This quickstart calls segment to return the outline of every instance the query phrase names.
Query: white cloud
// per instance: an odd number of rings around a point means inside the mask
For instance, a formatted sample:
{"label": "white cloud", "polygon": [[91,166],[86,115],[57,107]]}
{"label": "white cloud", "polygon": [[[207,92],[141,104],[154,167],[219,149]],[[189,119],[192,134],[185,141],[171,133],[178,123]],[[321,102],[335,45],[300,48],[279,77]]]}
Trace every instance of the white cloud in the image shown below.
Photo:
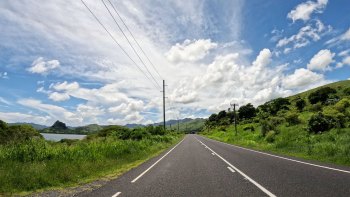
{"label": "white cloud", "polygon": [[350,40],[350,27],[345,33],[340,36],[340,40]]}
{"label": "white cloud", "polygon": [[11,105],[12,103],[6,99],[5,99],[2,97],[0,97],[0,103],[6,104],[7,105]]}
{"label": "white cloud", "polygon": [[69,83],[66,81],[62,82],[64,83],[60,83],[52,84],[51,83],[50,88],[52,88],[58,91],[73,91],[79,89],[79,84],[76,82]]}
{"label": "white cloud", "polygon": [[300,4],[295,7],[295,9],[291,10],[288,14],[287,16],[288,18],[293,20],[293,22],[298,21],[296,20],[301,20],[305,21],[309,20],[312,13],[322,13],[326,6],[328,2],[328,0],[317,0],[316,2],[314,1],[308,1]]}
{"label": "white cloud", "polygon": [[54,119],[64,121],[62,122],[72,123],[69,125],[81,125],[83,119],[74,113],[69,111],[62,107],[54,105],[42,103],[40,100],[32,99],[22,99],[18,100],[18,103],[24,106],[38,110],[45,113]]}
{"label": "white cloud", "polygon": [[288,45],[294,49],[301,48],[309,45],[313,40],[314,42],[320,40],[323,35],[331,30],[333,28],[330,26],[326,26],[319,20],[315,20],[315,22],[313,23],[308,24],[305,26],[299,29],[298,33],[289,37],[285,37],[281,39],[277,42],[276,47],[284,47]]}
{"label": "white cloud", "polygon": [[350,56],[348,56],[346,57],[342,60],[342,63],[350,66]]}
{"label": "white cloud", "polygon": [[44,61],[44,58],[42,57],[40,57],[33,61],[33,62],[29,68],[27,70],[32,73],[43,74],[47,74],[48,72],[57,68],[60,67],[60,62],[58,60],[54,60]]}
{"label": "white cloud", "polygon": [[51,118],[48,116],[41,116],[37,115],[27,114],[16,112],[0,112],[0,119],[6,122],[11,123],[24,122],[31,123],[35,123],[44,125],[48,125],[52,122],[50,122]]}
{"label": "white cloud", "polygon": [[284,88],[290,89],[307,87],[308,86],[324,80],[324,76],[321,74],[315,73],[307,69],[301,68],[297,69],[296,69],[293,74],[289,75],[284,78],[282,83]]}
{"label": "white cloud", "polygon": [[333,58],[335,55],[335,53],[333,53],[328,49],[322,49],[324,50],[320,50],[317,54],[315,54],[307,65],[307,68],[310,70],[323,70],[321,71],[329,70],[331,69],[329,65],[334,61]]}
{"label": "white cloud", "polygon": [[[338,45],[343,43],[343,41],[349,41],[350,39],[350,27],[347,31],[342,34],[331,39],[324,43],[331,46],[334,45]],[[347,49],[346,51],[348,51]]]}
{"label": "white cloud", "polygon": [[210,39],[202,40],[204,39],[201,39],[197,40],[186,40],[181,44],[178,43],[170,48],[170,50],[166,53],[165,54],[166,57],[169,61],[177,63],[183,61],[187,61],[192,62],[197,61],[202,59],[208,54],[209,50],[213,49],[217,47],[217,44],[212,42],[211,41]]}
{"label": "white cloud", "polygon": [[0,79],[3,78],[4,79],[8,79],[8,73],[6,72],[0,72]]}
{"label": "white cloud", "polygon": [[53,92],[49,94],[49,99],[50,99],[57,102],[61,101],[65,101],[70,99],[70,96],[68,94],[64,93]]}

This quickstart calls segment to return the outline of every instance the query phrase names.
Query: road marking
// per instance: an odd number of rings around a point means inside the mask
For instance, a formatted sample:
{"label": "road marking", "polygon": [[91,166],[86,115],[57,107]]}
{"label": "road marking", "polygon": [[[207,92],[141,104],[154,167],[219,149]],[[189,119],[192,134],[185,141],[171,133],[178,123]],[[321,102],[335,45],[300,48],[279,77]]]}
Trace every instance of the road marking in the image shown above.
{"label": "road marking", "polygon": [[232,172],[234,173],[235,171],[236,170],[232,169],[229,165],[227,168]]}
{"label": "road marking", "polygon": [[259,153],[265,155],[267,155],[273,157],[290,161],[303,164],[312,166],[326,169],[336,171],[350,174],[350,171],[344,170],[339,169],[325,166],[314,164],[306,162],[300,161],[294,159],[286,158],[284,157],[271,154],[258,151],[242,147],[237,146],[230,144],[215,140],[213,140],[209,138],[206,139],[208,139],[217,142],[223,143],[223,144],[231,146],[245,150],[251,151],[252,152]]}
{"label": "road marking", "polygon": [[213,152],[222,160],[227,164],[233,169],[239,173],[248,180],[252,183],[262,191],[270,197],[276,197],[276,196],[261,185],[255,181],[247,175],[234,166],[225,159],[218,154],[202,142],[195,137],[197,141],[198,141],[205,145],[205,147]]}
{"label": "road marking", "polygon": [[215,153],[212,153],[212,155],[215,155]]}
{"label": "road marking", "polygon": [[121,193],[122,192],[117,192],[117,193],[112,196],[112,197],[116,197],[120,195]]}
{"label": "road marking", "polygon": [[185,138],[183,139],[176,145],[164,155],[152,165],[147,169],[143,172],[137,177],[133,180],[130,182],[133,183],[135,182],[145,174],[152,168],[160,161],[166,156],[180,144]]}

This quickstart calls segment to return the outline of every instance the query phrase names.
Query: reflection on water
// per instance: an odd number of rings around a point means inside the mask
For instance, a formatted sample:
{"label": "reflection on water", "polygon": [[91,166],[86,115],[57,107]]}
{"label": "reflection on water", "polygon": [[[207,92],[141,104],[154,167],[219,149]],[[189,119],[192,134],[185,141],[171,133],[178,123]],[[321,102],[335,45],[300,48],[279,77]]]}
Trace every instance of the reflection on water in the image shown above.
{"label": "reflection on water", "polygon": [[47,140],[56,141],[60,141],[62,139],[83,139],[86,135],[69,134],[57,134],[45,133],[41,133],[42,136]]}

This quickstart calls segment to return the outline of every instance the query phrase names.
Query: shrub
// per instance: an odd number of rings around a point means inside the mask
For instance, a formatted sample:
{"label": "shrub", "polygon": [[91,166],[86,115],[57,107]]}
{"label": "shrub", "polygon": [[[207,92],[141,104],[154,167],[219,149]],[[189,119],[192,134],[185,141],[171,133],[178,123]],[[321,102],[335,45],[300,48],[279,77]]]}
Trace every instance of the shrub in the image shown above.
{"label": "shrub", "polygon": [[302,111],[303,109],[306,105],[306,104],[305,100],[304,100],[300,98],[299,97],[296,101],[295,105],[299,111]]}
{"label": "shrub", "polygon": [[273,143],[275,139],[276,133],[276,132],[272,130],[270,131],[266,134],[265,140],[269,143]]}
{"label": "shrub", "polygon": [[311,133],[320,133],[328,130],[332,128],[332,122],[330,118],[331,117],[326,116],[321,113],[316,113],[318,114],[313,115],[310,119],[308,123],[308,131]]}
{"label": "shrub", "polygon": [[300,121],[298,117],[298,114],[294,112],[290,112],[292,113],[288,113],[285,118],[286,120],[290,126],[292,125],[296,125],[300,123]]}
{"label": "shrub", "polygon": [[335,104],[334,108],[340,112],[345,112],[346,108],[350,107],[350,100],[346,98],[345,98],[343,99],[342,99],[338,102]]}
{"label": "shrub", "polygon": [[345,95],[349,95],[350,97],[350,87],[347,88],[343,90],[343,91]]}
{"label": "shrub", "polygon": [[238,111],[239,115],[239,118],[244,119],[248,119],[252,118],[256,116],[256,110],[252,104],[248,103],[247,105],[244,105],[240,107]]}
{"label": "shrub", "polygon": [[255,131],[254,126],[246,126],[242,129],[245,131],[249,131],[247,130],[254,131]]}
{"label": "shrub", "polygon": [[280,117],[271,117],[269,120],[269,124],[273,127],[270,129],[275,129],[278,125],[282,124],[285,120],[284,118]]}
{"label": "shrub", "polygon": [[310,111],[315,112],[320,112],[322,109],[322,104],[321,103],[317,103],[312,105],[311,104]]}
{"label": "shrub", "polygon": [[328,87],[323,87],[325,88],[321,88],[311,93],[308,97],[309,100],[311,104],[315,104],[319,102],[324,103],[325,103],[330,96],[331,94],[335,94],[336,92],[336,90],[332,88]]}
{"label": "shrub", "polygon": [[266,120],[261,120],[260,122],[261,130],[261,134],[264,138],[265,137],[268,131],[272,130],[272,127],[270,123]]}
{"label": "shrub", "polygon": [[1,121],[0,124],[0,144],[17,143],[18,143],[35,138],[43,138],[40,133],[31,126],[29,125],[20,125],[8,126],[5,122]]}

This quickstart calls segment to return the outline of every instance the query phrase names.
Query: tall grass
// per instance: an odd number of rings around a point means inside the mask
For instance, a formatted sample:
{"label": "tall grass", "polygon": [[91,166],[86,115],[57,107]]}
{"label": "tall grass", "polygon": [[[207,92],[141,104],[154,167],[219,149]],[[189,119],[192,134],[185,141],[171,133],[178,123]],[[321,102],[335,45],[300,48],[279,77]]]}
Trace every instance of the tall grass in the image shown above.
{"label": "tall grass", "polygon": [[222,131],[219,127],[208,132],[201,133],[210,138],[225,142],[242,146],[259,150],[268,151],[286,155],[299,157],[314,160],[350,166],[350,128],[334,129],[321,134],[313,135],[308,133],[302,124],[293,126],[289,126],[285,123],[277,127],[278,132],[273,136],[273,140],[267,140],[268,136],[265,137],[261,135],[260,125],[256,123],[249,124],[256,128],[254,132],[242,130],[248,125],[238,125],[238,136],[235,135],[233,127],[231,126]]}
{"label": "tall grass", "polygon": [[88,140],[79,141],[71,144],[67,143],[59,143],[49,142],[42,139],[32,139],[22,143],[4,145],[0,146],[0,193],[7,194],[25,191],[33,191],[44,188],[64,186],[78,183],[88,179],[92,179],[113,173],[118,173],[132,163],[149,158],[152,155],[168,147],[180,139],[180,135],[168,135],[162,136],[150,136],[141,140],[121,140],[113,137],[95,138]]}

